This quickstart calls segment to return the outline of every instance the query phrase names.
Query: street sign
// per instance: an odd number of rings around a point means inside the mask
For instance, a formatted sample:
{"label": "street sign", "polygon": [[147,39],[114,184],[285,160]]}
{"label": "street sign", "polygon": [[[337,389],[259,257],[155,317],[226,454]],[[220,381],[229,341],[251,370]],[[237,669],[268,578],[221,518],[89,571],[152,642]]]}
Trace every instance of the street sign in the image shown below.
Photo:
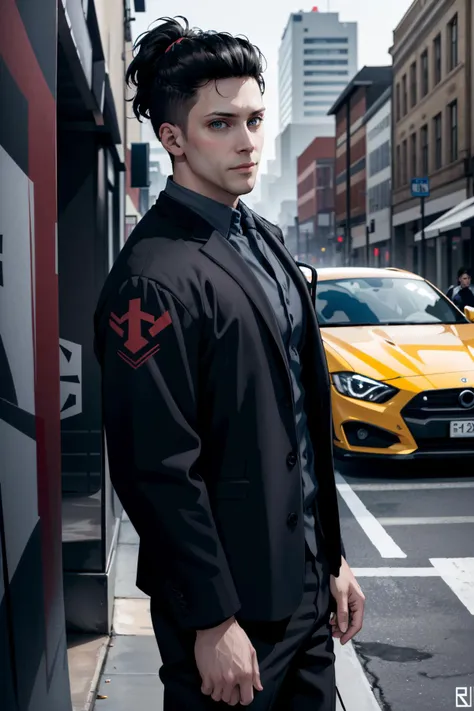
{"label": "street sign", "polygon": [[411,181],[411,191],[412,197],[423,198],[429,198],[430,194],[429,178],[413,178]]}

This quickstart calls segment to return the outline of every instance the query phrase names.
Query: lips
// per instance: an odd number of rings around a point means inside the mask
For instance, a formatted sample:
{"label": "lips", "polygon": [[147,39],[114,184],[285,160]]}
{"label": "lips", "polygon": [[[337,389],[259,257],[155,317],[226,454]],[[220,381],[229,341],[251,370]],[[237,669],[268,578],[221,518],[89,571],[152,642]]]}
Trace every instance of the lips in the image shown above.
{"label": "lips", "polygon": [[253,162],[251,163],[242,164],[233,168],[234,170],[243,169],[249,169],[255,166],[257,164]]}

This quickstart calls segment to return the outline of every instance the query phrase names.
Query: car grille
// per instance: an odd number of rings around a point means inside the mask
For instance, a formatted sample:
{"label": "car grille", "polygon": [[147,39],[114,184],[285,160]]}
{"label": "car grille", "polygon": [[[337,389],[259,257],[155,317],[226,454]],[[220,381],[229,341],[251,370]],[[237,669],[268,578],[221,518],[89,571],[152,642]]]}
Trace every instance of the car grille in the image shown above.
{"label": "car grille", "polygon": [[[426,391],[415,396],[405,407],[401,413],[409,429],[417,444],[418,452],[445,452],[450,451],[474,453],[474,438],[450,438],[450,420],[474,420],[474,389],[469,388]],[[472,399],[472,406],[468,407],[462,406],[459,400],[461,393],[468,393],[467,398],[468,404]]]}
{"label": "car grille", "polygon": [[[426,391],[415,396],[405,407],[402,412],[403,418],[418,419],[425,419],[438,413],[443,416],[458,415],[462,413],[467,416],[471,413],[474,417],[474,389],[468,388],[452,389]],[[473,406],[470,408],[463,407],[459,401],[459,396],[464,392],[472,393],[473,402]]]}

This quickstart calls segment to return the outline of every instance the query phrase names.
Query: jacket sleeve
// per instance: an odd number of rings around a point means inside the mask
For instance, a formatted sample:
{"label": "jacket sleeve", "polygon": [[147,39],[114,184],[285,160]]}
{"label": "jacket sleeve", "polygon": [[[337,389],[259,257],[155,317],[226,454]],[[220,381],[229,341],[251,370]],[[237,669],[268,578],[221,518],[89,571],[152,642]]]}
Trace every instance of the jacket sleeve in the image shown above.
{"label": "jacket sleeve", "polygon": [[143,544],[155,555],[153,577],[163,582],[178,621],[183,627],[194,629],[210,627],[236,614],[240,607],[238,597],[213,518],[206,483],[206,472],[200,468],[201,444],[197,414],[199,319],[191,314],[175,296],[152,280],[138,277],[125,282],[103,310],[98,348],[102,367],[103,412],[111,481]]}

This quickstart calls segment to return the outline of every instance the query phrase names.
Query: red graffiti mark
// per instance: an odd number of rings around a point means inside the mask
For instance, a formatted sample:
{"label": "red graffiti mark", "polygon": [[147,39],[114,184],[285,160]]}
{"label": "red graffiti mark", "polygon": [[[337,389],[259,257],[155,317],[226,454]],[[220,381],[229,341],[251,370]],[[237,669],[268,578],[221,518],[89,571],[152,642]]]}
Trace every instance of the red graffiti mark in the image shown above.
{"label": "red graffiti mark", "polygon": [[[119,317],[113,311],[110,315],[109,325],[121,338],[125,338],[125,329],[121,326],[127,323],[127,337],[123,345],[127,349],[128,353],[121,349],[118,350],[119,356],[134,369],[139,367],[158,351],[160,346],[155,341],[157,335],[173,322],[168,311],[157,318],[152,314],[142,310],[140,297],[129,301],[129,310]],[[142,333],[144,322],[152,324],[147,331],[150,338],[146,338]]]}

